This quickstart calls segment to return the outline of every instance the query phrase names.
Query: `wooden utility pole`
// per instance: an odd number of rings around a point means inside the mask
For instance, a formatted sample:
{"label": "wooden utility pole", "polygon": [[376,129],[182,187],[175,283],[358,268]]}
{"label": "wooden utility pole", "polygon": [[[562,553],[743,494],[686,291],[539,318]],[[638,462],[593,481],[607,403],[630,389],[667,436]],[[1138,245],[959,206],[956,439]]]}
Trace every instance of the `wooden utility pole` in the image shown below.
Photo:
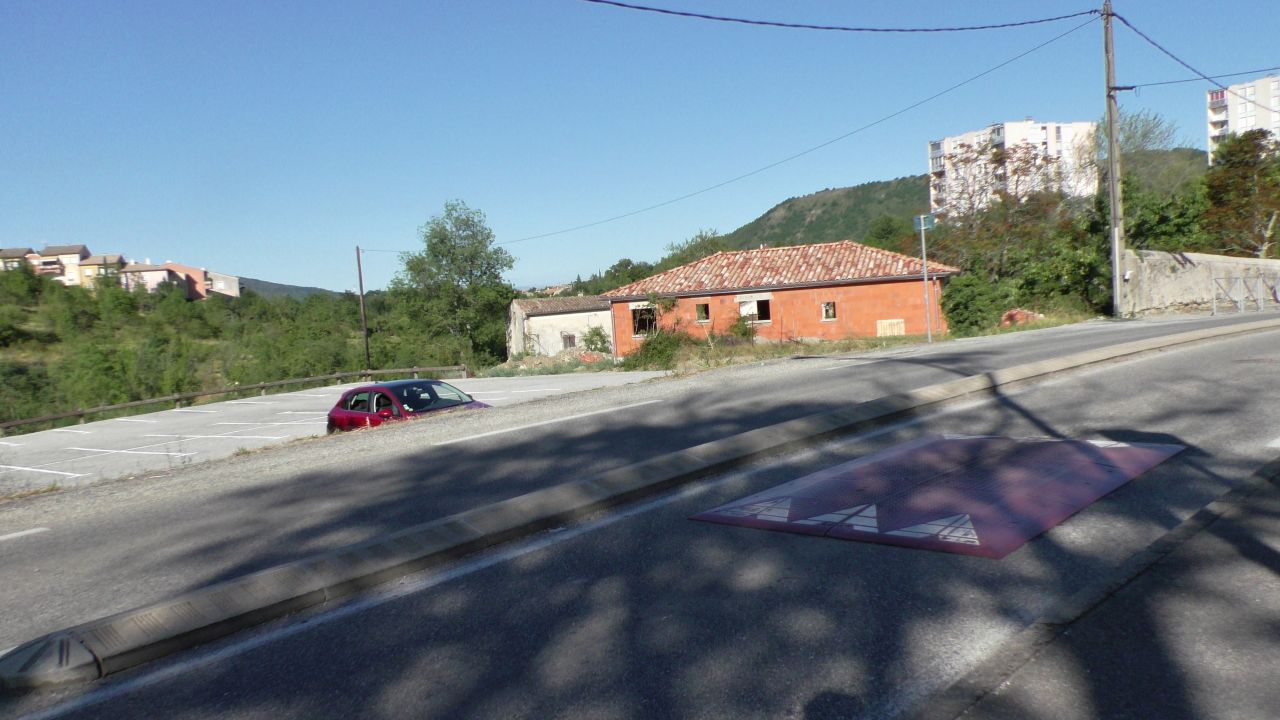
{"label": "wooden utility pole", "polygon": [[356,246],[359,298],[359,304],[365,355],[366,361],[366,370],[372,369],[366,313],[365,304],[365,293],[364,291],[360,247]]}
{"label": "wooden utility pole", "polygon": [[1124,247],[1124,232],[1121,184],[1120,151],[1118,144],[1118,110],[1116,93],[1119,89],[1115,84],[1114,50],[1112,32],[1112,9],[1111,0],[1104,0],[1102,11],[1104,35],[1105,72],[1107,107],[1107,126],[1108,184],[1109,194],[1113,300],[1112,305],[1113,317],[1121,317],[1124,313],[1122,299],[1124,280],[1122,266]]}

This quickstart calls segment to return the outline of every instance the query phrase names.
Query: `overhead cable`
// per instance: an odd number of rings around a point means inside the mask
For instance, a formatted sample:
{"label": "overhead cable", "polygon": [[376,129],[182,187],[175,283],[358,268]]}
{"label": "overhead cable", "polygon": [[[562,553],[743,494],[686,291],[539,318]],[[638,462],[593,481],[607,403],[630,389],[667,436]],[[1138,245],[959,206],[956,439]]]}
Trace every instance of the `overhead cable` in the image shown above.
{"label": "overhead cable", "polygon": [[611,0],[583,0],[586,2],[632,10],[689,18],[721,22],[792,29],[868,33],[930,33],[972,31],[1011,28],[1051,22],[1089,15],[1098,15],[1101,11],[1094,9],[1060,16],[1008,23],[957,27],[907,28],[859,27],[780,22],[720,16],[639,5]]}
{"label": "overhead cable", "polygon": [[1079,30],[1094,22],[1097,18],[1090,19],[1074,27],[967,79],[844,134],[754,170],[686,194],[636,210],[600,220],[550,232],[525,237],[495,244],[506,245],[555,236],[603,225],[671,205],[740,181],[805,156],[881,124],[978,80]]}
{"label": "overhead cable", "polygon": [[[1280,66],[1275,67],[1264,68],[1248,71],[1208,76],[1210,80],[1250,75],[1280,70]],[[1202,82],[1205,78],[1196,77],[1187,79],[1145,83],[1131,85],[1135,88],[1139,88],[1196,82]]]}
{"label": "overhead cable", "polygon": [[1137,28],[1120,14],[1111,14],[1123,24],[1161,52],[1195,74],[1201,79],[1208,81],[1220,89],[1246,102],[1252,103],[1254,101],[1239,94],[1187,63]]}

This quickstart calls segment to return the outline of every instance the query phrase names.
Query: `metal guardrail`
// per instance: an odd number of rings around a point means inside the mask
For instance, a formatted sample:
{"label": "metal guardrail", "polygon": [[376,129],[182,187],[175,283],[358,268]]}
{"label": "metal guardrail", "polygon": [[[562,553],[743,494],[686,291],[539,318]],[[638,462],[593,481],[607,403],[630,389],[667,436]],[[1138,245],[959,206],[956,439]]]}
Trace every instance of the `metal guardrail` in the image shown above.
{"label": "metal guardrail", "polygon": [[27,425],[53,422],[77,417],[84,424],[85,416],[164,403],[172,403],[178,408],[199,398],[258,391],[260,395],[266,395],[269,389],[312,383],[338,383],[348,378],[371,378],[382,375],[410,375],[417,379],[421,374],[440,375],[447,373],[458,373],[462,377],[469,377],[467,365],[437,367],[420,367],[342,372],[305,378],[280,380],[249,385],[228,387],[219,389],[184,393],[117,404],[77,410],[37,417],[0,422],[0,436],[4,435],[7,429]]}

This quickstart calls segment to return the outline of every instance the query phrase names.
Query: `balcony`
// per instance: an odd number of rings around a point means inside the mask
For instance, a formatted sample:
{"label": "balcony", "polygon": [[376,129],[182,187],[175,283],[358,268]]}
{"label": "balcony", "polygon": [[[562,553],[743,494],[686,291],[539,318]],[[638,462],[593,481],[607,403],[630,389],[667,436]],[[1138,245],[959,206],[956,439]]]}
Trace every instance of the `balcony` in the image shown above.
{"label": "balcony", "polygon": [[1220,99],[1216,99],[1209,102],[1209,109],[1218,109],[1223,108],[1224,110],[1227,106],[1227,102],[1225,98]]}

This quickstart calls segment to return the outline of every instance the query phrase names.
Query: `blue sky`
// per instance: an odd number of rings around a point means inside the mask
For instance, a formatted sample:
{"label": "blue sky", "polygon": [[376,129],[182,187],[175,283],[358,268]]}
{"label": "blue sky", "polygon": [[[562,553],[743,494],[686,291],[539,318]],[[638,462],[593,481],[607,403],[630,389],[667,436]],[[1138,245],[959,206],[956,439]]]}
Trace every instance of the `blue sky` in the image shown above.
{"label": "blue sky", "polygon": [[[527,239],[632,212],[741,176],[855,130],[983,71],[1088,21],[1088,17],[1017,29],[937,34],[856,34],[761,28],[667,17],[570,0],[473,0],[413,2],[92,2],[0,0],[0,247],[82,243],[95,252],[174,261],[271,281],[341,290],[355,288],[355,245],[380,251],[420,250],[418,228],[455,198],[485,212],[498,240],[517,258],[508,279],[523,288],[584,277],[623,258],[656,261],[668,245],[706,229],[731,232],[790,196],[925,172],[927,141],[1009,119],[1094,120],[1103,116],[1102,26],[1096,20],[1031,55],[905,114],[741,181],[622,220],[539,239]],[[1280,66],[1280,14],[1260,0],[1115,0],[1114,10],[1181,58],[1210,75]],[[1098,8],[1101,3],[909,0],[899,2],[708,0],[638,0],[642,5],[799,23],[902,27],[989,24],[1053,16]],[[1177,124],[1188,145],[1204,148],[1204,81],[1143,89],[1124,96],[1122,110],[1153,110]],[[1191,74],[1117,23],[1117,83],[1132,84],[1189,78]],[[383,288],[401,266],[394,251],[365,254],[366,288]]]}

